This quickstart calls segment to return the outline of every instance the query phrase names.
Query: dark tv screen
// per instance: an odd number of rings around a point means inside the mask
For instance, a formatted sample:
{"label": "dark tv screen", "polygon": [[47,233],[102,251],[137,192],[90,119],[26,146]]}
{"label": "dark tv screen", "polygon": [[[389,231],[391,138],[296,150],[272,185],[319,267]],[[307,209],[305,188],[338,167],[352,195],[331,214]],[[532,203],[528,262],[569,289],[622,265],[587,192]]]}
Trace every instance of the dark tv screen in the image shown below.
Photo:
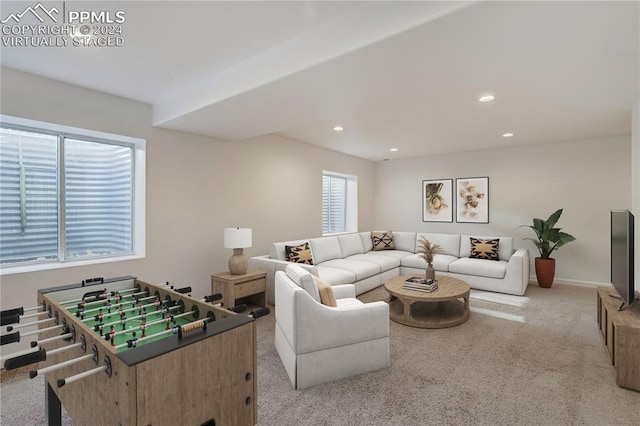
{"label": "dark tv screen", "polygon": [[625,305],[630,305],[634,300],[634,216],[627,210],[611,210],[611,281]]}

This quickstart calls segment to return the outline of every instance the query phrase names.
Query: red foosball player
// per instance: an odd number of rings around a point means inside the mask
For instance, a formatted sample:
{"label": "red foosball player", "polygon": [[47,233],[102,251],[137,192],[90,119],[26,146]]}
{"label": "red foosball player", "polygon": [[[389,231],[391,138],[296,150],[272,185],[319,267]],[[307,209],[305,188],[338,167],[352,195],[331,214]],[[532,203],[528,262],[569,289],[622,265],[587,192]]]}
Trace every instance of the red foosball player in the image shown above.
{"label": "red foosball player", "polygon": [[122,297],[119,292],[116,291],[114,295],[114,299],[115,303],[118,303],[121,299]]}
{"label": "red foosball player", "polygon": [[120,317],[121,318],[125,316],[124,308],[123,308],[122,304],[120,304],[118,310]]}
{"label": "red foosball player", "polygon": [[78,305],[78,307],[80,310],[84,310],[86,305],[86,302],[84,296],[81,301]]}
{"label": "red foosball player", "polygon": [[138,302],[137,306],[138,310],[138,314],[140,315],[142,314],[143,306],[141,302]]}
{"label": "red foosball player", "polygon": [[97,316],[99,322],[101,323],[103,322],[104,314],[102,308],[101,309],[100,307],[99,312]]}
{"label": "red foosball player", "polygon": [[146,321],[144,320],[142,320],[140,324],[141,336],[143,338],[147,337],[146,336]]}
{"label": "red foosball player", "polygon": [[170,330],[171,315],[166,315],[165,317],[165,321],[166,325],[165,330]]}
{"label": "red foosball player", "polygon": [[112,324],[110,328],[109,335],[110,341],[112,346],[115,346],[114,341],[116,334],[115,328]]}
{"label": "red foosball player", "polygon": [[154,304],[156,308],[156,312],[157,311],[160,309],[161,301],[159,297],[157,295],[154,301]]}

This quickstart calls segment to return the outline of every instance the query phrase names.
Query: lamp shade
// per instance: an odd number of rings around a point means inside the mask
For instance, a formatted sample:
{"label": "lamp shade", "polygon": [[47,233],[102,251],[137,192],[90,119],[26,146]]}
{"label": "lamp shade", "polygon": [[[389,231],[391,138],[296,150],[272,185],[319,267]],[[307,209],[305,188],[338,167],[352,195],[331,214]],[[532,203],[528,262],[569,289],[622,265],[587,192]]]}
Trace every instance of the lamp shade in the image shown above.
{"label": "lamp shade", "polygon": [[248,228],[224,228],[224,247],[233,249],[238,248],[247,248],[252,246],[252,229]]}

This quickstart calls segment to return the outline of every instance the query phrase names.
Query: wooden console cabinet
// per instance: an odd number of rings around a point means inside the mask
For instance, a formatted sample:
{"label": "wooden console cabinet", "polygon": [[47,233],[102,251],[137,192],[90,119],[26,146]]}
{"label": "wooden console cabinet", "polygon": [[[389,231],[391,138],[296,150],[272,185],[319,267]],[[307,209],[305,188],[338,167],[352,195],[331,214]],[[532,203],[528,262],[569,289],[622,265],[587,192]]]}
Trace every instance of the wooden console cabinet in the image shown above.
{"label": "wooden console cabinet", "polygon": [[630,306],[620,311],[616,310],[621,300],[609,296],[616,293],[613,288],[601,286],[597,290],[597,319],[599,328],[616,373],[616,382],[619,386],[640,392],[640,304],[636,302]]}
{"label": "wooden console cabinet", "polygon": [[223,297],[223,306],[226,308],[234,307],[238,304],[247,304],[250,308],[259,307],[266,307],[266,271],[250,270],[246,274],[234,275],[228,272],[215,273],[211,277],[211,287],[213,293],[222,293]]}

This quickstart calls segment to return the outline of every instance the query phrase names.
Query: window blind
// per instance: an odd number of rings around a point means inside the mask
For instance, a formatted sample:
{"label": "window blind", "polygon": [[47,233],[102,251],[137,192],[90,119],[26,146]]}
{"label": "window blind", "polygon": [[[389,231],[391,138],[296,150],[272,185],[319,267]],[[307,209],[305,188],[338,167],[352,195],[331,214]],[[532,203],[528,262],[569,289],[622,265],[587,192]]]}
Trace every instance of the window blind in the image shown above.
{"label": "window blind", "polygon": [[342,177],[329,175],[323,175],[323,196],[322,200],[323,208],[323,221],[322,219],[323,234],[346,232],[346,201],[347,179]]}

